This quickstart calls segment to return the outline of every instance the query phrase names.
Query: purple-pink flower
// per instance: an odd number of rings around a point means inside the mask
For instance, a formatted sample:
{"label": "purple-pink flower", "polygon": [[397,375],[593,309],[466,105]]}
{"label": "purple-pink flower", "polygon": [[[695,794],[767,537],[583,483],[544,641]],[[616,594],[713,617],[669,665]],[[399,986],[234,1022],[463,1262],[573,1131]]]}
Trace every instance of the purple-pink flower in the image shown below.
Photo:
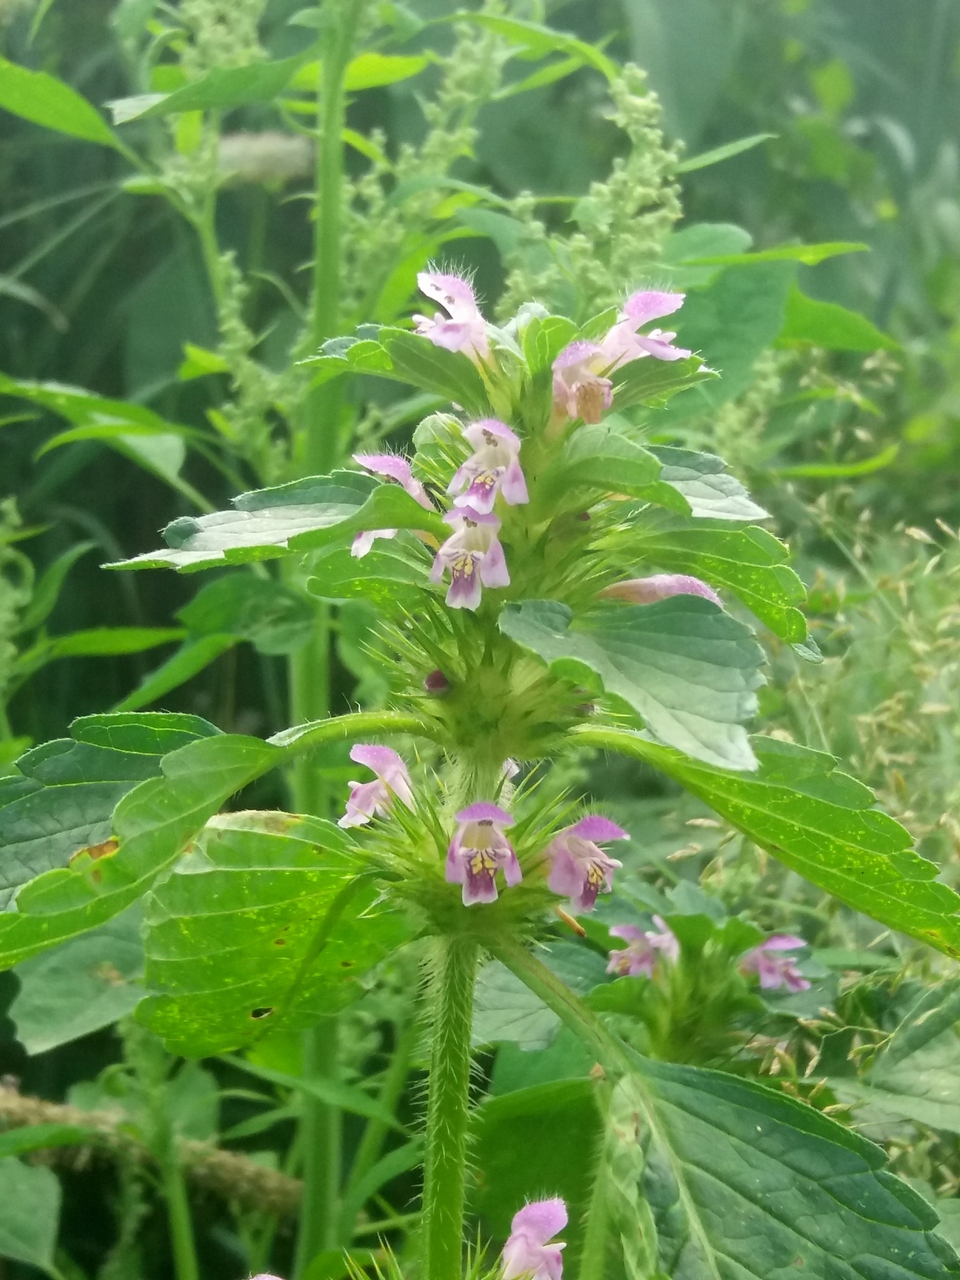
{"label": "purple-pink flower", "polygon": [[480,513],[491,514],[498,493],[502,494],[505,502],[510,505],[526,504],[529,500],[527,487],[519,459],[521,442],[514,432],[504,423],[496,419],[482,419],[465,428],[463,434],[475,451],[461,466],[452,478],[447,493],[460,495],[454,499],[457,507],[471,507]]}
{"label": "purple-pink flower", "polygon": [[612,584],[600,592],[601,597],[620,600],[632,603],[649,604],[680,594],[695,595],[707,599],[722,607],[720,596],[707,584],[694,576],[679,574],[657,574],[647,577],[627,580]]}
{"label": "purple-pink flower", "polygon": [[583,818],[573,825],[559,832],[548,847],[547,853],[552,861],[547,883],[552,892],[568,896],[573,910],[579,912],[593,911],[599,891],[609,892],[612,887],[613,872],[621,867],[623,863],[609,857],[595,842],[628,838],[628,833],[611,821],[599,815],[592,815]]}
{"label": "purple-pink flower", "polygon": [[413,315],[417,333],[430,339],[434,344],[454,352],[462,352],[475,361],[489,355],[489,345],[484,318],[478,308],[474,292],[468,280],[456,275],[433,272],[422,272],[417,276],[418,286],[423,294],[443,307],[446,313],[438,312],[432,317]]}
{"label": "purple-pink flower", "polygon": [[811,984],[797,968],[794,957],[780,953],[795,951],[807,945],[803,938],[790,935],[773,935],[765,941],[745,954],[738,965],[742,973],[757,973],[761,989],[772,990],[784,987],[792,993],[810,989]]}
{"label": "purple-pink flower", "polygon": [[526,1204],[513,1218],[510,1235],[503,1249],[503,1280],[517,1280],[521,1277],[527,1277],[531,1280],[561,1280],[563,1242],[551,1242],[553,1237],[566,1227],[568,1219],[565,1203],[560,1197]]}
{"label": "purple-pink flower", "polygon": [[475,610],[480,604],[482,594],[481,585],[490,588],[509,586],[510,580],[503,549],[497,536],[501,523],[495,515],[479,512],[471,506],[451,510],[444,518],[454,531],[438,549],[429,578],[434,583],[441,583],[445,571],[449,568],[451,580],[445,600],[449,607]]}
{"label": "purple-pink flower", "polygon": [[626,940],[628,946],[610,952],[607,972],[623,976],[636,976],[640,974],[652,977],[660,955],[674,963],[678,959],[680,950],[677,938],[659,915],[653,915],[653,921],[658,931],[645,931],[636,926],[627,924],[610,927],[610,935]]}
{"label": "purple-pink flower", "polygon": [[457,830],[448,848],[445,876],[448,882],[463,885],[462,900],[465,905],[494,902],[498,896],[495,878],[498,870],[502,870],[507,885],[513,887],[521,881],[522,873],[513,848],[502,830],[514,824],[511,815],[492,803],[478,802],[456,813]]}
{"label": "purple-pink flower", "polygon": [[350,751],[350,759],[369,768],[377,775],[375,779],[365,783],[350,781],[351,791],[346,804],[346,810],[337,825],[347,828],[366,824],[375,816],[383,817],[387,814],[395,797],[412,809],[414,801],[410,777],[405,763],[397,753],[388,747],[369,744],[356,744]]}
{"label": "purple-pink flower", "polygon": [[[410,465],[407,460],[397,455],[353,455],[353,460],[366,469],[386,479],[397,483],[424,508],[431,511],[435,510],[423,485],[413,476]],[[351,547],[351,555],[361,559],[370,551],[377,538],[393,538],[397,536],[398,529],[363,530],[356,534]]]}
{"label": "purple-pink flower", "polygon": [[604,409],[610,408],[612,401],[612,383],[608,375],[617,368],[634,360],[651,356],[661,360],[672,361],[688,357],[692,352],[672,345],[676,334],[655,329],[646,334],[638,333],[640,326],[673,313],[682,306],[685,295],[655,291],[639,291],[628,298],[615,323],[599,343],[580,340],[570,344],[560,352],[553,364],[553,388],[555,409],[569,418],[581,418],[588,423],[599,423]]}

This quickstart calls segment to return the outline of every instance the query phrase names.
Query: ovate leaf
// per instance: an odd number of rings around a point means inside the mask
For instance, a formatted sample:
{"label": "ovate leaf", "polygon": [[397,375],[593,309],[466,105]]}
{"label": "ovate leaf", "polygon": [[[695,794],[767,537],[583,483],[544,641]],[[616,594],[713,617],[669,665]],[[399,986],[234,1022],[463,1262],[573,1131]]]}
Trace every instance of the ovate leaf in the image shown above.
{"label": "ovate leaf", "polygon": [[140,936],[141,911],[135,906],[88,935],[76,938],[48,952],[25,961],[14,969],[21,987],[8,1012],[16,1027],[17,1038],[30,1055],[42,1053],[109,1025],[131,1012],[144,994],[140,981],[143,971],[143,948]]}
{"label": "ovate leaf", "polygon": [[568,440],[559,456],[543,476],[544,500],[554,502],[571,490],[594,489],[602,492],[641,495],[658,477],[661,469],[660,462],[650,451],[608,426],[599,424],[581,426]]}
{"label": "ovate leaf", "polygon": [[428,531],[441,538],[450,531],[437,513],[426,511],[398,485],[378,483],[374,478],[358,472],[342,470],[325,477],[313,477],[274,488],[243,494],[234,499],[234,509],[196,518],[182,517],[163,530],[168,549],[142,555],[110,566],[116,568],[170,567],[189,572],[221,564],[255,562],[330,545],[346,545],[359,530],[390,528],[410,528]]}
{"label": "ovate leaf", "polygon": [[0,1159],[0,1256],[31,1265],[55,1277],[54,1259],[59,1221],[61,1197],[59,1181],[55,1173],[49,1167],[28,1165],[13,1157]]}
{"label": "ovate leaf", "polygon": [[134,120],[190,111],[216,110],[222,111],[246,104],[273,101],[289,83],[308,55],[301,54],[291,58],[269,62],[257,62],[241,67],[215,67],[183,87],[167,94],[143,94],[113,101],[109,104],[116,125]]}
{"label": "ovate leaf", "polygon": [[839,1079],[833,1082],[841,1097],[849,1096],[867,1103],[867,1117],[877,1109],[883,1116],[914,1121],[935,1128],[960,1134],[960,1038],[956,1032],[960,1019],[960,980],[951,979],[923,993],[860,1079]]}
{"label": "ovate leaf", "polygon": [[960,896],[936,879],[940,868],[913,853],[910,834],[888,815],[875,809],[873,793],[849,776],[836,771],[834,758],[823,753],[770,738],[754,737],[751,742],[762,767],[754,778],[726,771],[686,758],[628,730],[589,726],[577,732],[580,740],[637,758],[665,772],[794,871],[847,904],[886,925],[960,958]]}
{"label": "ovate leaf", "polygon": [[[748,522],[769,518],[768,513],[754,502],[742,484],[727,469],[726,463],[716,455],[669,446],[655,446],[650,450],[662,465],[658,483],[668,485],[684,499],[689,507],[689,513],[696,517]],[[651,500],[658,501],[658,496],[651,493]]]}
{"label": "ovate leaf", "polygon": [[242,813],[223,816],[211,822],[189,856],[148,897],[146,907],[147,987],[154,993],[138,1015],[162,1038],[172,1052],[199,1057],[248,1045],[275,1029],[312,1027],[322,1014],[335,1011],[361,993],[355,980],[405,936],[401,919],[374,908],[377,890],[359,877],[350,839],[333,823],[278,813]]}
{"label": "ovate leaf", "polygon": [[881,350],[899,350],[899,344],[878,328],[866,317],[837,304],[808,298],[795,286],[787,299],[784,328],[779,337],[779,345],[811,345],[831,350],[848,350],[866,352]]}
{"label": "ovate leaf", "polygon": [[666,572],[694,575],[719,588],[727,588],[779,637],[790,643],[802,643],[807,635],[806,619],[795,606],[804,601],[806,594],[803,584],[788,564],[789,550],[766,530],[756,527],[734,529],[714,521],[691,522],[658,513],[646,517],[637,525],[629,547]]}
{"label": "ovate leaf", "polygon": [[552,601],[531,601],[507,605],[500,617],[500,628],[524,647],[536,653],[559,672],[575,679],[586,670],[599,676],[606,692],[622,698],[641,716],[648,730],[659,740],[699,760],[734,769],[751,769],[757,766],[742,722],[756,714],[756,689],[764,682],[759,670],[764,655],[749,630],[711,602],[695,596],[678,596],[649,605],[610,607],[574,621],[569,608]]}
{"label": "ovate leaf", "polygon": [[641,1184],[657,1230],[660,1269],[676,1280],[737,1277],[741,1280],[766,1280],[779,1275],[815,1278],[884,1276],[886,1280],[947,1280],[960,1274],[957,1256],[935,1233],[937,1213],[905,1183],[886,1171],[884,1151],[804,1104],[773,1090],[717,1072],[649,1061],[638,1067],[638,1105],[642,1107],[638,1138],[650,1140]]}
{"label": "ovate leaf", "polygon": [[0,107],[35,124],[84,140],[116,148],[119,142],[95,107],[67,84],[46,72],[35,72],[4,59],[0,59]]}
{"label": "ovate leaf", "polygon": [[317,557],[313,566],[314,575],[307,581],[307,590],[321,599],[339,601],[356,599],[365,600],[384,610],[416,606],[421,601],[432,559],[424,546],[414,539],[401,536],[397,539],[376,541],[372,550],[360,558],[353,556],[348,548],[336,548]]}

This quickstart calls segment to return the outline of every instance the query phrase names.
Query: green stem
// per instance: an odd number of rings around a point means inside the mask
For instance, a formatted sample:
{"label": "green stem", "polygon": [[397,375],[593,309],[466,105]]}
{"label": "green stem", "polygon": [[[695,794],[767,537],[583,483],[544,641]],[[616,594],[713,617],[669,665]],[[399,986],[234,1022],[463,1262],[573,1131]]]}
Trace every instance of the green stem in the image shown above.
{"label": "green stem", "polygon": [[605,1155],[605,1137],[601,1134],[597,1154],[597,1160],[591,1197],[587,1212],[578,1280],[604,1280],[606,1269],[606,1260],[608,1233],[610,1219],[609,1210],[610,1193]]}
{"label": "green stem", "polygon": [[[340,319],[340,303],[342,260],[342,217],[344,149],[342,137],[346,111],[345,71],[353,50],[357,22],[364,0],[325,0],[320,12],[324,21],[325,43],[318,88],[319,145],[316,172],[317,194],[312,307],[310,337],[314,351],[327,339],[336,336]],[[339,427],[341,394],[338,383],[332,382],[312,391],[307,402],[307,430],[303,462],[306,474],[326,474],[340,462],[344,444]]]}
{"label": "green stem", "polygon": [[174,1150],[170,1150],[163,1159],[162,1178],[163,1194],[167,1209],[176,1280],[199,1280],[199,1271],[187,1192],[182,1166]]}
{"label": "green stem", "polygon": [[[310,641],[291,655],[289,662],[290,702],[291,719],[295,725],[326,720],[330,713],[330,628],[329,607],[324,604],[315,604],[314,631]],[[331,806],[326,776],[307,755],[300,755],[295,762],[293,772],[294,807],[299,812],[326,817]]]}
{"label": "green stem", "polygon": [[[382,1112],[390,1115],[394,1114],[409,1073],[411,1057],[417,1041],[418,1029],[415,1022],[411,1022],[398,1035],[393,1054],[379,1093],[378,1100]],[[364,1133],[351,1167],[349,1180],[344,1196],[344,1209],[348,1212],[353,1191],[379,1158],[388,1130],[385,1120],[369,1119],[366,1125]],[[353,1237],[356,1225],[354,1220],[347,1221],[345,1216],[341,1224],[341,1239],[348,1243]]]}
{"label": "green stem", "polygon": [[[319,1252],[336,1248],[339,1242],[339,1212],[342,1134],[341,1111],[308,1094],[303,1094],[302,1134],[304,1154],[302,1198],[294,1275],[299,1280]],[[308,1080],[337,1079],[337,1021],[335,1017],[323,1018],[305,1037],[304,1075]]]}
{"label": "green stem", "polygon": [[474,989],[479,947],[472,939],[449,937],[437,941],[432,978],[432,1047],[429,1081],[424,1172],[423,1213],[423,1280],[461,1280],[471,1061],[470,1051]]}

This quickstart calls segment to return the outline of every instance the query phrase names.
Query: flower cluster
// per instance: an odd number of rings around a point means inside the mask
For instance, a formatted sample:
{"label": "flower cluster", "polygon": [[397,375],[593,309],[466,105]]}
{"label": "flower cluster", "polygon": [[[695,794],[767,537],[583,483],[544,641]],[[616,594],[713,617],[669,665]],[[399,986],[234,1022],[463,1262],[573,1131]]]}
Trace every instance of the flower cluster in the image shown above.
{"label": "flower cluster", "polygon": [[[484,590],[510,586],[510,572],[499,536],[503,520],[495,511],[499,501],[508,508],[528,504],[529,494],[521,460],[522,442],[510,425],[492,417],[465,424],[461,430],[471,453],[454,474],[446,490],[454,503],[444,518],[452,531],[437,551],[430,577],[438,585],[449,573],[448,607],[477,610]],[[561,422],[576,418],[592,424],[612,404],[613,384],[609,375],[634,360],[651,357],[672,362],[691,353],[673,345],[674,332],[639,332],[641,326],[678,310],[685,295],[645,290],[629,296],[614,324],[600,342],[574,341],[560,352],[553,364],[554,421]],[[492,368],[491,328],[484,319],[469,281],[452,273],[424,272],[417,277],[421,292],[444,308],[432,316],[414,315],[416,332],[447,351],[463,353],[487,374]],[[396,455],[356,455],[354,460],[364,468],[403,487],[424,509],[435,509],[422,484],[413,477],[408,461]],[[368,554],[376,539],[396,537],[396,528],[358,532],[351,551],[357,558]]]}
{"label": "flower cluster", "polygon": [[[513,825],[513,816],[495,804],[481,800],[459,811],[455,816],[457,826],[446,855],[445,878],[449,883],[461,885],[464,905],[493,902],[498,898],[497,873],[502,871],[507,887],[515,887],[522,879],[522,871],[514,849],[505,831]],[[573,910],[587,913],[594,908],[598,892],[611,890],[613,871],[623,864],[609,857],[596,843],[627,838],[627,833],[613,822],[599,815],[591,815],[560,831],[547,846],[546,857],[549,861],[548,888],[569,898]],[[388,747],[357,743],[350,752],[351,759],[370,768],[377,777],[366,783],[353,782],[340,827],[360,826],[387,815],[395,798],[412,810],[416,806],[408,769],[400,756]],[[516,775],[516,765],[508,760],[503,771],[508,778]]]}

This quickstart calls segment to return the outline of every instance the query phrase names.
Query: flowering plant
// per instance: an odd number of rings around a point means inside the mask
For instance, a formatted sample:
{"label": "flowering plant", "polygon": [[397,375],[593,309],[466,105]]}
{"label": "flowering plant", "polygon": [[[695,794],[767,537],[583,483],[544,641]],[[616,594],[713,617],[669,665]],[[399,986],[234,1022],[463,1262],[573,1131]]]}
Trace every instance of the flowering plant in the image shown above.
{"label": "flowering plant", "polygon": [[[641,290],[583,326],[532,303],[502,327],[486,321],[466,278],[426,271],[419,284],[441,312],[328,343],[306,362],[319,387],[358,369],[410,384],[447,406],[416,427],[411,454],[357,454],[352,467],[241,495],[230,510],[173,522],[164,547],[113,567],[197,569],[283,561],[326,606],[363,595],[376,580],[390,688],[388,706],[300,723],[265,741],[221,732],[194,717],[132,713],[86,718],[54,753],[126,779],[131,755],[156,761],[69,865],[32,880],[0,923],[5,954],[23,958],[94,927],[143,898],[147,995],[135,1014],[176,1055],[253,1051],[279,1032],[322,1027],[388,965],[412,957],[427,976],[430,1038],[418,1271],[427,1280],[462,1277],[469,1182],[472,1046],[478,1034],[474,996],[508,980],[537,1015],[561,1020],[584,1046],[595,1168],[583,1212],[567,1220],[565,1171],[552,1167],[514,1212],[495,1273],[504,1280],[560,1280],[563,1229],[585,1280],[600,1280],[615,1252],[631,1277],[721,1275],[728,1256],[748,1276],[804,1265],[823,1275],[865,1252],[881,1253],[891,1275],[950,1275],[921,1200],[884,1178],[871,1145],[799,1103],[716,1068],[728,1062],[736,1022],[810,988],[800,936],[764,936],[755,924],[666,903],[651,916],[618,889],[630,857],[625,828],[542,782],[546,768],[587,748],[619,753],[670,776],[791,868],[889,925],[950,947],[951,890],[929,884],[901,829],[822,754],[747,733],[765,658],[746,615],[809,655],[799,584],[778,541],[754,523],[767,517],[715,456],[655,444],[657,416],[669,399],[717,376],[651,321],[682,313],[683,295]],[[336,822],[319,801],[312,812],[217,812],[235,794],[274,768],[303,767],[336,744],[348,744],[351,769]],[[600,970],[585,1000],[559,960],[564,948]],[[53,788],[45,747],[19,762],[27,787]],[[758,1272],[753,1240],[764,1239],[769,1259]],[[767,1184],[784,1188],[781,1207],[771,1207]]]}

